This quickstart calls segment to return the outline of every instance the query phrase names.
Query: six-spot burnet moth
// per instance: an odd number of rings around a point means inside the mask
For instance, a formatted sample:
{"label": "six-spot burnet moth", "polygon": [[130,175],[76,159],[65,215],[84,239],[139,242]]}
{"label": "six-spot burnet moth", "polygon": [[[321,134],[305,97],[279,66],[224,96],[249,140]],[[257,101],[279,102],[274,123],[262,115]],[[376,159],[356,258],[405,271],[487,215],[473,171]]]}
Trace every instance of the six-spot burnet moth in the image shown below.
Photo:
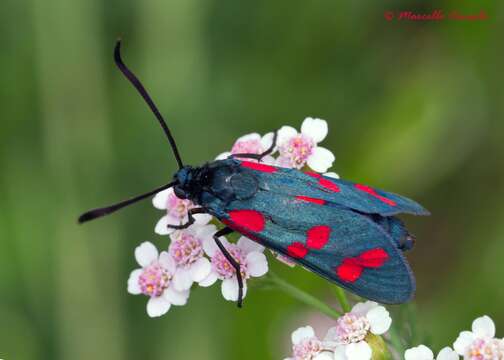
{"label": "six-spot burnet moth", "polygon": [[175,229],[185,229],[195,222],[193,215],[200,213],[209,213],[226,225],[214,234],[215,242],[236,271],[239,288],[238,307],[242,304],[243,286],[239,264],[220,242],[219,237],[238,232],[291,259],[317,274],[362,297],[380,302],[394,304],[408,301],[415,291],[415,279],[402,251],[409,250],[413,245],[414,239],[396,215],[402,213],[417,215],[428,215],[428,211],[410,199],[365,185],[327,177],[314,173],[272,166],[261,163],[262,158],[274,151],[276,142],[276,133],[271,147],[261,154],[235,154],[224,160],[216,160],[197,167],[184,165],[171,132],[151,98],[136,76],[124,65],[120,53],[121,41],[117,41],[114,53],[116,65],[142,96],[158,120],[168,139],[179,168],[171,182],[146,193],[110,206],[89,211],[78,217],[81,223],[112,213],[126,206],[151,196],[172,186],[177,197],[190,200],[199,206],[189,210],[187,224],[169,226]]}

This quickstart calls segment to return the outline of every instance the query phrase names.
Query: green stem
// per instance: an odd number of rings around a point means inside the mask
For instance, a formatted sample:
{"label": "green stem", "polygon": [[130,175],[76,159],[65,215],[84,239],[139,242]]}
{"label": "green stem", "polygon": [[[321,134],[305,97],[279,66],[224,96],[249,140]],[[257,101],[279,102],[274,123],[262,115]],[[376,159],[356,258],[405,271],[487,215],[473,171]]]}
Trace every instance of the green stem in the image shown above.
{"label": "green stem", "polygon": [[317,309],[321,312],[331,317],[336,319],[340,317],[341,313],[337,311],[315,297],[296,287],[292,285],[286,281],[282,279],[270,271],[268,278],[270,282],[278,287],[287,293],[294,298],[304,303]]}
{"label": "green stem", "polygon": [[335,295],[339,302],[342,309],[344,313],[350,312],[351,308],[344,290],[338,286],[333,286],[332,288]]}
{"label": "green stem", "polygon": [[406,350],[401,340],[397,327],[393,325],[390,329],[389,331],[390,341],[390,346],[396,350],[399,354],[403,354]]}

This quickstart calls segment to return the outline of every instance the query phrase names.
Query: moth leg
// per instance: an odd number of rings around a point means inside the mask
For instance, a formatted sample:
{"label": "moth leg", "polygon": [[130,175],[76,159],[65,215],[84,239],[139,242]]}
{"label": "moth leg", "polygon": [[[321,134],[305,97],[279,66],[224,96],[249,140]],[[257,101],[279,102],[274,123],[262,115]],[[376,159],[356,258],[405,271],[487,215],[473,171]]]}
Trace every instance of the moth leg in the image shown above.
{"label": "moth leg", "polygon": [[190,226],[195,222],[195,218],[192,216],[195,214],[207,213],[206,209],[205,209],[201,207],[199,208],[194,208],[189,210],[188,213],[188,220],[185,224],[177,225],[168,224],[167,227],[173,229],[179,230],[188,228]]}
{"label": "moth leg", "polygon": [[229,262],[235,269],[238,283],[239,290],[238,297],[237,305],[240,309],[242,307],[243,299],[243,281],[241,272],[240,265],[227,250],[219,239],[219,237],[227,235],[235,231],[230,228],[226,227],[214,233],[213,237],[216,243],[220,250]]}
{"label": "moth leg", "polygon": [[272,153],[274,150],[276,146],[278,134],[278,131],[275,131],[274,134],[273,138],[272,143],[269,148],[262,153],[261,154],[243,153],[236,154],[232,154],[227,158],[248,158],[256,160],[260,162],[261,162],[264,157]]}

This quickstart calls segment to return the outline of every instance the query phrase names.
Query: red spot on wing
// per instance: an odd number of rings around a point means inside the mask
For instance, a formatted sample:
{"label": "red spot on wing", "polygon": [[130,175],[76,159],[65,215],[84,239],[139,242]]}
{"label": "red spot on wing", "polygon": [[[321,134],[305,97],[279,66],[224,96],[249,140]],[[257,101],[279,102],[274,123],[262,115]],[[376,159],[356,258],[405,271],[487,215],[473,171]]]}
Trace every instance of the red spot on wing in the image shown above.
{"label": "red spot on wing", "polygon": [[342,280],[346,282],[353,282],[357,280],[361,276],[363,269],[363,267],[359,265],[354,263],[351,259],[346,259],[337,267],[336,272],[337,276]]}
{"label": "red spot on wing", "polygon": [[340,189],[338,185],[329,180],[322,178],[319,179],[319,184],[327,189],[328,189],[335,192],[340,192]]}
{"label": "red spot on wing", "polygon": [[249,231],[243,228],[238,226],[234,223],[230,221],[228,220],[230,219],[221,219],[220,221],[230,228],[234,230],[239,232],[250,239],[260,243],[262,240],[256,236],[256,235]]}
{"label": "red spot on wing", "polygon": [[391,206],[397,206],[396,202],[392,200],[378,194],[375,189],[372,188],[366,185],[360,184],[355,184],[355,188],[356,188],[361,191],[365,192],[369,194],[383,202]]}
{"label": "red spot on wing", "polygon": [[356,259],[359,264],[364,267],[371,268],[377,268],[382,266],[390,258],[386,251],[381,248],[377,248],[370,250],[366,251],[359,255]]}
{"label": "red spot on wing", "polygon": [[293,243],[287,247],[287,252],[290,257],[298,259],[303,258],[307,255],[308,251],[308,249],[301,243],[299,242],[295,242]]}
{"label": "red spot on wing", "polygon": [[322,177],[322,175],[318,173],[309,171],[306,171],[305,174],[310,176],[314,178],[318,178],[318,179]]}
{"label": "red spot on wing", "polygon": [[340,192],[340,189],[338,185],[331,181],[323,177],[321,174],[309,171],[304,173],[314,178],[318,179],[318,184],[325,188],[334,192]]}
{"label": "red spot on wing", "polygon": [[314,203],[320,205],[324,205],[326,201],[322,199],[314,198],[306,196],[296,196],[296,199],[308,202]]}
{"label": "red spot on wing", "polygon": [[327,243],[329,239],[331,228],[328,226],[322,225],[318,225],[320,226],[315,226],[311,228],[307,231],[307,237],[306,244],[308,248],[313,249],[319,250],[323,248]]}
{"label": "red spot on wing", "polygon": [[241,161],[241,166],[255,170],[268,173],[272,173],[277,171],[278,169],[275,167],[259,163],[252,162],[246,161]]}
{"label": "red spot on wing", "polygon": [[247,231],[259,232],[263,230],[265,225],[265,219],[263,215],[259,212],[255,210],[233,210],[228,212],[231,222],[239,229],[243,229]]}
{"label": "red spot on wing", "polygon": [[362,273],[365,268],[378,268],[384,265],[389,258],[388,252],[381,248],[377,248],[362,252],[362,253],[355,257],[345,258],[342,262],[336,269],[337,276],[342,280],[346,282],[353,282],[360,278]]}

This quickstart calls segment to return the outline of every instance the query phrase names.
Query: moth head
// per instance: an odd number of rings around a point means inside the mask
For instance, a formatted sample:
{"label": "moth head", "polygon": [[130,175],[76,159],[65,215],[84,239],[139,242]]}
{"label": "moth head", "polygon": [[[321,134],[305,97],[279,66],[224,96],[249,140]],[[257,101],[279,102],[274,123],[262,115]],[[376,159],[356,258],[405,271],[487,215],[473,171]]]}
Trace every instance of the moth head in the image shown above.
{"label": "moth head", "polygon": [[175,183],[174,188],[175,195],[181,199],[187,199],[191,197],[192,184],[194,176],[194,169],[189,166],[185,166],[175,173],[174,178]]}

